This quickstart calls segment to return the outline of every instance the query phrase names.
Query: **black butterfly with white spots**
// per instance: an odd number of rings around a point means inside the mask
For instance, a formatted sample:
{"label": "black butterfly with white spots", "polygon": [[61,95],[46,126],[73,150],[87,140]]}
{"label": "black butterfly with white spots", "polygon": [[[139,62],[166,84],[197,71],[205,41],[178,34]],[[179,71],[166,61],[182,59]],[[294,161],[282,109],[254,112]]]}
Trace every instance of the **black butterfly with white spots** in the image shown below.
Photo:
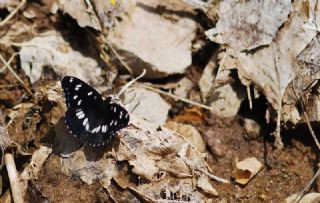
{"label": "black butterfly with white spots", "polygon": [[62,86],[66,100],[67,108],[65,119],[66,124],[71,134],[78,138],[82,139],[88,142],[91,146],[96,147],[104,145],[112,139],[117,131],[127,126],[129,122],[129,114],[122,106],[112,101],[111,96],[104,100],[100,94],[92,87],[76,77],[70,76],[64,76],[61,81]]}

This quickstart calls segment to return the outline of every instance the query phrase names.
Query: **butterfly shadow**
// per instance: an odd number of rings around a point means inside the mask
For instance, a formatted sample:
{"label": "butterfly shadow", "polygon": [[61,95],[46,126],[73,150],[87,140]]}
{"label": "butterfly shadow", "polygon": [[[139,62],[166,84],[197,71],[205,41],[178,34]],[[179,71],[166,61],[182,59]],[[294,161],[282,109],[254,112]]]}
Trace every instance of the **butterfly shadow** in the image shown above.
{"label": "butterfly shadow", "polygon": [[105,156],[106,152],[108,152],[112,151],[112,146],[118,142],[111,142],[106,145],[98,147],[93,147],[84,141],[80,139],[76,138],[71,134],[70,134],[68,129],[64,121],[64,118],[61,118],[57,123],[55,126],[55,130],[56,134],[54,141],[54,145],[53,149],[56,154],[58,154],[63,157],[68,157],[73,153],[79,150],[83,150],[84,153],[87,161],[95,161],[99,160]]}

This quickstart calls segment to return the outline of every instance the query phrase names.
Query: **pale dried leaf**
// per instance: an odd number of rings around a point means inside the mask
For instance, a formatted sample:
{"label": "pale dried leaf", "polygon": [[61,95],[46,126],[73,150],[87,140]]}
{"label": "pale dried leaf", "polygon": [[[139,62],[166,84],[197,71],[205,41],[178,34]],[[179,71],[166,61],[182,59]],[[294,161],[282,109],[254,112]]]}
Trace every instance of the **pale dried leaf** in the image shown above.
{"label": "pale dried leaf", "polygon": [[[61,10],[65,13],[68,13],[72,18],[76,19],[79,25],[79,26],[84,27],[88,26],[100,31],[101,29],[102,31],[98,18],[94,12],[92,5],[88,5],[87,6],[86,1],[72,0],[59,0],[59,4],[60,10]],[[109,1],[104,1],[107,2]]]}
{"label": "pale dried leaf", "polygon": [[39,173],[42,169],[43,165],[52,151],[52,149],[48,147],[44,146],[40,146],[40,148],[36,150],[33,154],[30,162],[24,169],[20,176],[20,179],[22,183],[23,190],[25,193],[28,186],[28,181],[35,179],[37,179]]}
{"label": "pale dried leaf", "polygon": [[169,121],[171,122],[167,122],[165,126],[166,127],[180,134],[184,137],[191,143],[195,146],[196,146],[199,151],[201,152],[205,152],[205,142],[202,137],[202,136],[196,128],[190,125],[177,123],[178,122]]}
{"label": "pale dried leaf", "polygon": [[32,83],[38,81],[43,73],[44,67],[51,67],[55,73],[61,76],[66,74],[75,76],[87,82],[90,82],[94,85],[99,85],[103,80],[101,77],[101,69],[98,64],[97,61],[92,58],[84,56],[78,51],[73,50],[68,42],[64,41],[61,35],[54,31],[49,31],[38,36],[29,41],[30,42],[23,43],[20,53],[21,65],[22,68],[29,77]]}
{"label": "pale dried leaf", "polygon": [[233,171],[232,174],[235,179],[236,182],[242,185],[244,185],[248,183],[261,169],[262,168],[262,164],[254,157],[250,158],[243,160],[236,163],[236,167]]}
{"label": "pale dried leaf", "polygon": [[270,44],[275,36],[278,29],[287,19],[288,14],[291,10],[291,0],[269,1],[241,1],[225,0],[220,2],[219,11],[219,20],[216,27],[206,32],[206,34],[211,40],[221,44],[226,44],[239,51],[254,49],[260,46]]}
{"label": "pale dried leaf", "polygon": [[0,8],[9,8],[9,10],[10,10],[18,5],[20,2],[19,0],[1,0],[0,3]]}
{"label": "pale dried leaf", "polygon": [[[154,200],[159,200],[160,195],[164,192],[168,194],[177,193],[182,194],[181,199],[186,197],[196,201],[201,201],[208,198],[192,186],[193,181],[198,179],[204,171],[211,179],[209,170],[204,160],[204,155],[195,148],[186,143],[184,139],[172,131],[158,125],[149,123],[132,115],[130,125],[126,128],[119,131],[118,134],[120,142],[115,141],[113,144],[113,152],[108,152],[112,157],[101,156],[98,158],[96,149],[86,149],[85,152],[81,149],[75,151],[61,159],[62,163],[62,172],[69,176],[73,175],[78,176],[85,182],[90,184],[99,179],[104,188],[109,188],[112,177],[122,188],[129,188],[139,194],[139,196],[147,201]],[[132,178],[138,176],[142,180],[149,180],[141,184],[132,183]],[[190,167],[194,167],[194,170],[190,171]],[[208,186],[209,191],[214,192]],[[184,155],[183,158],[178,154]]]}
{"label": "pale dried leaf", "polygon": [[209,179],[206,175],[202,174],[198,180],[197,182],[197,186],[203,190],[204,192],[214,195],[218,195],[218,193],[213,187],[209,181]]}
{"label": "pale dried leaf", "polygon": [[140,176],[149,180],[152,180],[155,175],[157,174],[159,170],[157,166],[156,167],[156,163],[154,160],[150,159],[146,156],[143,154],[139,154],[141,155],[137,155],[136,158],[129,160],[129,164],[132,166],[133,166],[132,172]]}

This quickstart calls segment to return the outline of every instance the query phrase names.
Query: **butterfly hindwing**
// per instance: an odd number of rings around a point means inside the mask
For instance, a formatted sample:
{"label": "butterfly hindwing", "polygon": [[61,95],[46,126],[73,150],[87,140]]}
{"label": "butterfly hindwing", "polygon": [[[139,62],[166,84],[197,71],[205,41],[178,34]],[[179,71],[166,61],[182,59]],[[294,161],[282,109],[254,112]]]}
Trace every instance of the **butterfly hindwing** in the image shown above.
{"label": "butterfly hindwing", "polygon": [[110,98],[105,100],[103,100],[100,94],[92,87],[76,77],[65,76],[61,81],[65,96],[68,109],[65,118],[66,124],[72,134],[76,137],[86,141],[93,146],[99,146],[103,145],[112,139],[117,131],[127,126],[129,121],[129,115],[127,111],[117,103],[112,103]]}

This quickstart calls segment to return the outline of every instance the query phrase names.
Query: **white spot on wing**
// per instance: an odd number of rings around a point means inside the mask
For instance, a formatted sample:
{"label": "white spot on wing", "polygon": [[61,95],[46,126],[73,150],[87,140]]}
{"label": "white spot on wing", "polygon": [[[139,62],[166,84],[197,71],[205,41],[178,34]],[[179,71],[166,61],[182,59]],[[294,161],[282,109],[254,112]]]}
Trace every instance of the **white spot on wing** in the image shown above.
{"label": "white spot on wing", "polygon": [[103,125],[102,127],[102,131],[103,133],[107,132],[108,126],[107,125]]}
{"label": "white spot on wing", "polygon": [[82,101],[81,98],[78,102],[78,105],[79,107]]}
{"label": "white spot on wing", "polygon": [[82,115],[80,114],[84,114],[82,110],[78,112],[77,111],[76,116]]}
{"label": "white spot on wing", "polygon": [[85,114],[80,114],[78,117],[78,119],[81,119],[85,117]]}
{"label": "white spot on wing", "polygon": [[101,127],[101,125],[99,125],[99,126],[93,129],[92,132],[92,133],[96,133],[99,132],[99,131]]}
{"label": "white spot on wing", "polygon": [[83,124],[84,127],[88,122],[88,118],[85,118],[82,124]]}
{"label": "white spot on wing", "polygon": [[72,77],[70,77],[69,82],[72,83],[74,78]]}
{"label": "white spot on wing", "polygon": [[78,96],[76,95],[74,95],[73,99],[76,100]]}
{"label": "white spot on wing", "polygon": [[81,84],[77,84],[79,85],[76,85],[75,90],[78,91],[82,85]]}
{"label": "white spot on wing", "polygon": [[114,107],[114,113],[116,113],[116,107]]}
{"label": "white spot on wing", "polygon": [[89,123],[87,123],[85,127],[86,130],[89,131]]}
{"label": "white spot on wing", "polygon": [[89,96],[92,95],[93,92],[91,91],[89,92],[88,93],[87,95]]}

